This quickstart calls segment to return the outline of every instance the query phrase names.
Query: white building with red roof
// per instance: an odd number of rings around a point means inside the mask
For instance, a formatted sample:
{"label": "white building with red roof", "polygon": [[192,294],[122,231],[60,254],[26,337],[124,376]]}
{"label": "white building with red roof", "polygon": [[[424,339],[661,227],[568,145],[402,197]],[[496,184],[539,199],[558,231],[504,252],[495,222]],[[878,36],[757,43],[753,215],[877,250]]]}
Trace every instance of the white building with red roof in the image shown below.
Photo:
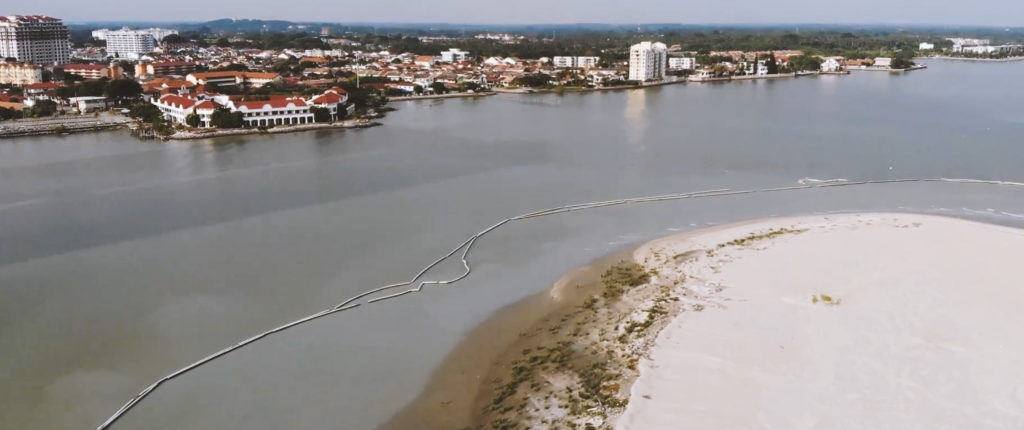
{"label": "white building with red roof", "polygon": [[233,112],[242,112],[245,126],[250,127],[284,125],[309,124],[314,122],[313,115],[309,110],[309,106],[304,100],[297,96],[272,97],[268,100],[251,101],[237,100],[231,100],[228,96],[216,94],[198,93],[194,94],[165,94],[151,102],[164,114],[165,119],[181,124],[186,124],[186,118],[194,112],[200,119],[200,127],[209,127],[214,110],[223,108]]}
{"label": "white building with red roof", "polygon": [[345,90],[337,87],[333,87],[322,94],[314,97],[308,100],[307,103],[313,106],[329,109],[331,115],[331,119],[334,120],[340,119],[338,113],[345,108],[344,106],[348,99],[348,95]]}

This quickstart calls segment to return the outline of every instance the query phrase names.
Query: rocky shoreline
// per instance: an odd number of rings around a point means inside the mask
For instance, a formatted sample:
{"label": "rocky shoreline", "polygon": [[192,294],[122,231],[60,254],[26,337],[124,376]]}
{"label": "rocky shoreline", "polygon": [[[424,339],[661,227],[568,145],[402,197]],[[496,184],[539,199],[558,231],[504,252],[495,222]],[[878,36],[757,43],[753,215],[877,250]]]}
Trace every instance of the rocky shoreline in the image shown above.
{"label": "rocky shoreline", "polygon": [[306,124],[282,126],[267,129],[251,128],[229,129],[214,129],[180,130],[166,137],[157,137],[161,140],[191,140],[233,136],[249,135],[274,134],[313,130],[367,128],[379,126],[383,124],[367,119],[356,119],[337,122]]}

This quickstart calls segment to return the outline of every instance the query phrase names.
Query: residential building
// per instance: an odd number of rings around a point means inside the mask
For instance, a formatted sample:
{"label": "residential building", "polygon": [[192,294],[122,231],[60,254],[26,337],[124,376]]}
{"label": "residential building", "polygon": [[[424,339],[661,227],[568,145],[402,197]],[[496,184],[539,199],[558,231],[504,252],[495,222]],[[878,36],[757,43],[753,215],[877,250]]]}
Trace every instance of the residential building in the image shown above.
{"label": "residential building", "polygon": [[933,50],[934,48],[934,44],[921,42],[919,46],[919,50]]}
{"label": "residential building", "polygon": [[668,68],[674,70],[692,70],[696,68],[696,59],[692,57],[668,57]]}
{"label": "residential building", "polygon": [[51,96],[56,89],[63,86],[63,84],[54,82],[40,82],[36,83],[30,84],[24,86],[24,92],[27,97],[32,98],[43,98]]}
{"label": "residential building", "polygon": [[[157,28],[151,28],[147,29],[139,29],[133,31],[144,32],[153,36],[153,39],[158,42],[162,40],[167,36],[173,34],[178,34],[178,30]],[[109,34],[116,31],[114,31],[107,29],[92,30],[92,38],[100,40],[108,40]],[[127,26],[122,29],[127,30]]]}
{"label": "residential building", "polygon": [[553,57],[552,64],[558,68],[587,68],[596,67],[599,62],[599,57],[591,56],[558,56]]}
{"label": "residential building", "polygon": [[990,54],[999,52],[1004,51],[1010,51],[1016,49],[1021,49],[1021,45],[996,45],[994,46],[966,46],[962,47],[961,52],[973,53],[980,54]]}
{"label": "residential building", "polygon": [[68,62],[71,49],[68,30],[61,20],[53,17],[38,15],[23,16],[17,15],[10,16],[0,16],[0,58],[13,58],[21,62],[32,62],[42,64],[59,64]]}
{"label": "residential building", "polygon": [[430,67],[434,61],[434,57],[430,56],[416,56],[414,62],[414,64],[421,67]]}
{"label": "residential building", "polygon": [[21,86],[25,86],[42,82],[42,67],[31,63],[14,63],[0,62],[0,84],[7,84]]}
{"label": "residential building", "polygon": [[952,42],[956,45],[967,46],[972,46],[987,45],[991,44],[991,40],[987,39],[958,38],[947,38],[945,39]]}
{"label": "residential building", "polygon": [[186,76],[187,80],[195,84],[200,85],[213,84],[218,85],[248,85],[252,87],[260,87],[272,82],[281,82],[281,75],[277,73],[245,72],[240,72],[226,71],[224,72],[208,72],[192,73]]}
{"label": "residential building", "polygon": [[123,75],[121,68],[116,64],[105,65],[101,64],[66,64],[62,66],[65,74],[70,74],[79,76],[85,79],[98,79],[102,78],[117,79]]}
{"label": "residential building", "polygon": [[457,48],[450,48],[449,51],[445,51],[441,53],[441,61],[449,63],[464,61],[467,59],[470,53],[466,51],[462,51]]}
{"label": "residential building", "polygon": [[127,59],[137,59],[141,56],[148,53],[153,52],[156,44],[155,39],[149,32],[141,30],[131,30],[125,27],[123,29],[107,33],[106,38],[108,55],[118,58]]}
{"label": "residential building", "polygon": [[630,47],[629,68],[629,80],[644,82],[649,81],[656,81],[664,78],[667,62],[667,48],[665,44],[660,42],[652,42],[646,41],[634,45]]}
{"label": "residential building", "polygon": [[197,63],[188,61],[172,61],[154,62],[150,63],[144,61],[137,64],[135,70],[136,77],[146,74],[160,76],[173,75],[184,76],[189,74],[195,72]]}

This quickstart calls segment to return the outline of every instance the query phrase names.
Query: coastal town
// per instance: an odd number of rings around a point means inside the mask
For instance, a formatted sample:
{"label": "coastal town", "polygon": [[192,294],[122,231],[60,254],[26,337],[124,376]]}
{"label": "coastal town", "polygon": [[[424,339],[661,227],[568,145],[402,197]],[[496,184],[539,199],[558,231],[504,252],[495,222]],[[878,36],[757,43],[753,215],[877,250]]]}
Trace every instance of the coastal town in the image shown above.
{"label": "coastal town", "polygon": [[914,63],[915,55],[1016,58],[1022,55],[1022,45],[994,45],[987,39],[945,38],[934,43],[922,42],[914,49],[890,51],[887,56],[819,55],[797,50],[686,51],[680,44],[669,45],[655,40],[642,40],[619,52],[582,49],[574,54],[525,58],[484,54],[447,46],[482,41],[513,45],[530,42],[525,35],[485,33],[462,37],[404,37],[421,48],[440,47],[431,54],[392,51],[380,44],[358,42],[352,34],[333,35],[331,27],[294,29],[305,48],[258,49],[245,34],[218,34],[187,38],[174,29],[94,29],[88,42],[72,43],[68,28],[59,17],[14,15],[0,17],[0,121],[0,136],[74,131],[74,122],[33,121],[54,116],[98,116],[100,111],[125,116],[135,121],[85,121],[90,127],[134,124],[143,136],[189,138],[214,135],[211,129],[266,132],[273,128],[349,127],[377,125],[369,121],[387,110],[388,101],[438,97],[474,97],[504,92],[523,93],[628,89],[677,83],[780,78],[825,74],[845,74],[855,71],[903,72],[924,67]]}

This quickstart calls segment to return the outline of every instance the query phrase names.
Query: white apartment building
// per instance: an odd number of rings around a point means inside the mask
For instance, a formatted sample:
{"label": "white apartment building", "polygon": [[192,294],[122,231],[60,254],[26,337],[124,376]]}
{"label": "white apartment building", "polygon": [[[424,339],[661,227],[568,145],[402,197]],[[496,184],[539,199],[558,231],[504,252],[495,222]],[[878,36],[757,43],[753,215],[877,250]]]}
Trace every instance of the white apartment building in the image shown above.
{"label": "white apartment building", "polygon": [[109,32],[106,36],[107,46],[107,52],[109,56],[125,59],[139,59],[142,55],[153,52],[156,45],[155,39],[153,35],[146,31],[138,30],[131,30],[125,27],[123,29]]}
{"label": "white apartment building", "polygon": [[42,67],[31,63],[8,63],[0,61],[0,84],[7,84],[21,86],[42,82]]}
{"label": "white apartment building", "polygon": [[447,51],[441,52],[441,61],[450,63],[464,61],[468,58],[470,53],[466,51],[462,51],[457,48],[452,48]]}
{"label": "white apartment building", "polygon": [[631,46],[629,60],[629,80],[644,82],[649,81],[656,81],[664,78],[667,64],[667,46],[663,43],[646,41]]}
{"label": "white apartment building", "polygon": [[978,54],[990,54],[999,52],[1004,51],[1011,51],[1015,49],[1020,49],[1022,45],[997,45],[995,46],[964,46],[961,48],[961,52],[973,53]]}
{"label": "white apartment building", "polygon": [[68,30],[61,20],[53,17],[38,15],[21,16],[16,14],[11,16],[0,16],[0,58],[12,57],[21,62],[31,62],[43,64],[60,64],[68,62],[71,49]]}
{"label": "white apartment building", "polygon": [[668,68],[675,70],[692,70],[696,68],[696,59],[692,57],[669,57],[668,60]]}
{"label": "white apartment building", "polygon": [[[158,42],[167,36],[173,34],[178,34],[178,30],[157,28],[151,28],[147,29],[139,29],[134,31],[145,32],[151,34],[156,41]],[[107,29],[92,30],[92,38],[100,40],[107,40],[109,34],[114,31]],[[123,28],[127,30],[127,27]]]}
{"label": "white apartment building", "polygon": [[554,56],[552,62],[553,66],[557,68],[587,68],[596,67],[599,63],[599,57],[593,56]]}
{"label": "white apartment building", "polygon": [[947,38],[946,40],[952,41],[955,45],[968,46],[988,45],[991,44],[991,40],[987,39],[957,38]]}
{"label": "white apartment building", "polygon": [[919,50],[930,50],[934,49],[934,44],[928,43],[920,43],[919,48]]}

